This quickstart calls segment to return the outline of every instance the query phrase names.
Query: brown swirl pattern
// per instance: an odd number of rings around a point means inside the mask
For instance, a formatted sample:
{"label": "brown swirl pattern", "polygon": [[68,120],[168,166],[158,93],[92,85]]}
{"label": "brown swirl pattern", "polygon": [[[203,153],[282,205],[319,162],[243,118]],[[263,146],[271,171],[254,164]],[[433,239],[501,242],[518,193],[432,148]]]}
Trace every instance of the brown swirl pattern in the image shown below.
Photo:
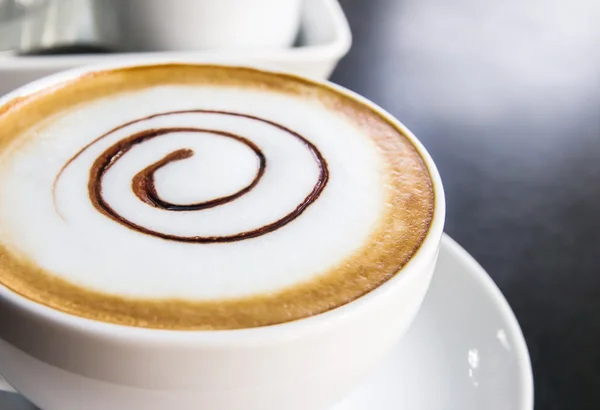
{"label": "brown swirl pattern", "polygon": [[116,222],[132,230],[166,240],[190,243],[228,243],[258,237],[274,231],[284,226],[300,216],[309,206],[317,200],[328,182],[329,174],[326,160],[316,146],[296,132],[276,122],[255,116],[236,112],[209,110],[181,110],[155,114],[134,120],[116,127],[92,141],[67,161],[55,178],[53,188],[54,204],[57,209],[56,190],[58,182],[66,169],[84,152],[99,141],[126,127],[155,118],[183,114],[211,114],[234,117],[242,117],[269,125],[302,142],[311,153],[319,169],[319,176],[311,192],[290,213],[271,223],[258,228],[229,235],[219,236],[181,236],[169,234],[150,229],[132,221],[116,212],[104,198],[102,192],[102,184],[105,174],[135,146],[155,138],[162,138],[174,133],[186,132],[195,133],[207,133],[234,140],[245,145],[253,151],[258,160],[258,169],[252,181],[246,186],[231,195],[191,204],[176,204],[163,200],[155,187],[154,176],[157,171],[173,162],[187,159],[194,155],[193,150],[185,148],[174,151],[140,171],[133,178],[131,184],[132,189],[137,198],[148,205],[169,212],[198,211],[219,206],[235,200],[250,192],[260,181],[267,166],[267,158],[256,144],[242,136],[220,130],[189,127],[178,127],[156,128],[141,131],[120,140],[112,145],[96,158],[90,170],[88,185],[89,198],[94,207],[101,213]]}

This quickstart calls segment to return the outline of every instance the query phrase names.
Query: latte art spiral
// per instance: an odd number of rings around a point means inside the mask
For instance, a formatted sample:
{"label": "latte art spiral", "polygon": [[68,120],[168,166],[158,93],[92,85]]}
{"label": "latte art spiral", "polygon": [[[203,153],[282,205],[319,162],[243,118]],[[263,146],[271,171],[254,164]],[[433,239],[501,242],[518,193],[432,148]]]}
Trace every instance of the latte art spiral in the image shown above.
{"label": "latte art spiral", "polygon": [[64,171],[85,151],[99,141],[129,126],[147,121],[154,118],[182,114],[209,114],[230,117],[239,117],[261,122],[273,127],[282,132],[282,138],[297,138],[313,156],[319,173],[313,189],[295,209],[281,218],[269,224],[250,230],[230,235],[214,236],[180,236],[156,231],[129,220],[114,210],[104,198],[102,192],[103,177],[118,161],[126,159],[126,154],[135,146],[157,137],[166,137],[174,133],[185,133],[210,134],[232,139],[250,148],[257,157],[257,169],[256,174],[250,183],[233,194],[192,204],[177,204],[166,201],[161,198],[155,187],[155,173],[172,162],[187,159],[194,155],[194,151],[190,149],[181,149],[174,151],[137,173],[132,180],[132,190],[139,199],[150,206],[169,212],[190,211],[198,211],[222,205],[234,200],[248,193],[258,184],[264,173],[268,162],[263,153],[257,145],[245,137],[228,132],[212,129],[184,127],[154,128],[137,132],[116,142],[101,154],[94,162],[90,170],[88,188],[90,200],[97,210],[113,220],[138,232],[168,240],[198,243],[216,243],[237,241],[257,237],[279,229],[301,215],[303,211],[317,199],[326,185],[329,177],[327,163],[315,145],[297,133],[275,122],[250,115],[233,112],[209,110],[188,110],[168,112],[156,114],[129,122],[113,129],[91,142],[68,161],[56,177],[53,187],[54,205],[60,213],[56,203],[56,191]]}
{"label": "latte art spiral", "polygon": [[0,285],[33,301],[70,314],[117,324],[166,329],[234,329],[283,323],[328,311],[363,296],[397,274],[424,242],[433,220],[435,197],[428,168],[411,138],[382,112],[337,88],[289,75],[240,67],[175,64],[101,70],[60,82],[0,106]]}

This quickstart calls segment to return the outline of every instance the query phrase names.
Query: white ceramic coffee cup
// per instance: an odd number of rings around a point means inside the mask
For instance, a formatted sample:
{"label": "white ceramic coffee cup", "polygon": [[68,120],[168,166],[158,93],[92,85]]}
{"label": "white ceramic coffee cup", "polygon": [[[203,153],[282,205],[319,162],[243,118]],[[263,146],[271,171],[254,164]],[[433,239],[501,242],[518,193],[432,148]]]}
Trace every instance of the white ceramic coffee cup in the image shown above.
{"label": "white ceramic coffee cup", "polygon": [[302,4],[302,0],[110,0],[103,0],[115,11],[119,20],[121,41],[129,50],[160,51],[170,50],[241,49],[275,48],[288,47],[293,43],[298,31]]}
{"label": "white ceramic coffee cup", "polygon": [[[416,138],[399,122],[364,98],[333,84],[327,85],[375,109],[403,130],[421,153],[431,174],[435,191],[435,211],[431,227],[421,247],[400,273],[369,293],[346,305],[312,317],[273,326],[236,330],[208,331],[170,331],[121,326],[73,316],[32,302],[0,285],[0,373],[13,387],[43,410],[137,410],[190,409],[225,410],[316,410],[328,408],[346,396],[403,336],[418,311],[430,282],[437,258],[445,216],[444,192],[438,172],[430,156]],[[93,71],[124,66],[140,65],[129,62],[75,69],[38,80],[1,98],[0,107],[17,98]],[[170,60],[151,60],[143,64],[174,62]]]}

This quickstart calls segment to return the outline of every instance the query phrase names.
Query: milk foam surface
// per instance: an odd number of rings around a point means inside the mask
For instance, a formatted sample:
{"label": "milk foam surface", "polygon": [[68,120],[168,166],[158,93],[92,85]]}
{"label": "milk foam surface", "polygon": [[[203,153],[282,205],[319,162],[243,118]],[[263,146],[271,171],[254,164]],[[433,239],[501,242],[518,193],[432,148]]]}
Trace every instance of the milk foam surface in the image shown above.
{"label": "milk foam surface", "polygon": [[[143,298],[174,298],[200,301],[243,297],[274,292],[312,280],[340,264],[364,245],[381,222],[388,200],[385,159],[373,140],[343,114],[310,98],[260,89],[202,85],[160,85],[97,99],[68,109],[40,124],[0,154],[0,242],[55,276],[77,285],[112,295]],[[194,150],[192,157],[169,164],[156,172],[156,189],[162,199],[177,204],[204,201],[229,195],[250,184],[260,165],[255,153],[243,143],[208,132],[174,132],[134,146],[107,171],[102,184],[103,199],[119,214],[137,224],[162,233],[180,236],[222,236],[252,230],[273,222],[294,210],[312,190],[320,175],[316,160],[305,144],[280,129],[252,119],[205,113],[184,113],[152,118],[127,126],[94,143],[65,168],[53,191],[54,180],[63,167],[75,154],[104,133],[127,122],[164,112],[201,109],[237,112],[270,120],[298,133],[316,146],[326,161],[330,179],[317,199],[297,218],[278,229],[258,237],[226,243],[199,244],[165,240],[130,229],[98,212],[90,200],[88,186],[92,164],[105,150],[123,138],[147,129],[188,127],[223,131],[241,136],[259,146],[267,160],[264,174],[252,191],[232,201],[216,207],[195,211],[171,212],[144,204],[132,191],[132,179],[136,173],[174,151],[184,148]]]}

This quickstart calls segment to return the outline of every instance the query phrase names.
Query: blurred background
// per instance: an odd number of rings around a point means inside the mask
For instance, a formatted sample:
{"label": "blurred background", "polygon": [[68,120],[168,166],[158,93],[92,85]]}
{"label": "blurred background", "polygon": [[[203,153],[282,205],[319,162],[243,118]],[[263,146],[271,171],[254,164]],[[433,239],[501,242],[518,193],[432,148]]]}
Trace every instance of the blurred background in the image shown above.
{"label": "blurred background", "polygon": [[536,409],[600,409],[600,316],[600,268],[597,261],[600,247],[600,3],[589,0],[560,1],[554,0],[404,0],[342,1],[354,33],[353,48],[334,74],[333,80],[367,96],[399,118],[422,140],[436,162],[445,183],[448,208],[446,230],[482,264],[505,294],[521,325],[529,347],[534,372]]}
{"label": "blurred background", "polygon": [[[600,268],[597,260],[600,254],[600,2],[593,0],[339,0],[262,0],[258,14],[247,7],[230,7],[233,0],[213,1],[202,22],[186,17],[196,7],[205,7],[208,0],[188,1],[183,14],[156,0],[0,0],[0,94],[51,72],[113,58],[138,58],[162,52],[175,57],[214,58],[221,60],[248,60],[274,65],[316,78],[328,78],[369,98],[405,123],[421,140],[435,159],[445,183],[448,206],[446,231],[481,263],[504,293],[515,312],[529,346],[534,371],[536,409],[600,409]],[[246,30],[243,25],[261,21],[261,29]],[[216,24],[225,12],[230,20],[227,25]],[[175,31],[173,21],[186,35]],[[146,13],[134,13],[144,6]]]}

